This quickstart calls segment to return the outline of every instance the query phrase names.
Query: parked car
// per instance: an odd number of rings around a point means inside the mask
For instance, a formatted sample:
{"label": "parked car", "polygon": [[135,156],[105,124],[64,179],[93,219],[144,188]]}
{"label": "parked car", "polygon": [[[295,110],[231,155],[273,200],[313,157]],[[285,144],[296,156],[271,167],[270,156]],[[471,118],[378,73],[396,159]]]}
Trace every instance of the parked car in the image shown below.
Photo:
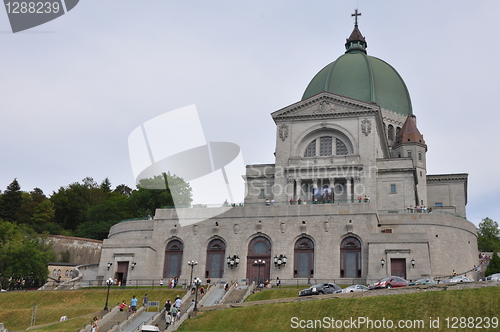
{"label": "parked car", "polygon": [[332,283],[324,283],[320,284],[314,285],[306,289],[302,290],[299,292],[299,296],[319,295],[328,294],[341,293],[342,289],[337,285]]}
{"label": "parked car", "polygon": [[496,282],[500,281],[500,273],[496,273],[498,274],[494,274],[487,277],[487,280],[490,281],[498,281]]}
{"label": "parked car", "polygon": [[349,286],[343,289],[342,292],[343,293],[357,292],[368,291],[368,287],[365,287],[367,286],[356,284],[358,285],[355,285]]}
{"label": "parked car", "polygon": [[432,279],[428,278],[422,278],[408,284],[408,286],[418,285],[422,285],[437,284],[437,282]]}
{"label": "parked car", "polygon": [[382,279],[379,281],[369,286],[369,289],[389,288],[398,287],[404,287],[408,286],[408,281],[400,277],[396,276],[391,276]]}
{"label": "parked car", "polygon": [[462,275],[457,275],[459,276],[455,276],[449,279],[442,280],[441,283],[450,283],[467,282],[472,282],[472,280],[467,277]]}

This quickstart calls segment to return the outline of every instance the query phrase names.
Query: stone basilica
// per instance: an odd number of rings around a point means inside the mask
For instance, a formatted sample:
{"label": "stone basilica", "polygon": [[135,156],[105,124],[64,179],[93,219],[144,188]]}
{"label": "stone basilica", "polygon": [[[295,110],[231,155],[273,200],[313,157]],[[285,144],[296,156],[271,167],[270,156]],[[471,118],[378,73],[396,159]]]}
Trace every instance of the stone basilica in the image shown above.
{"label": "stone basilica", "polygon": [[153,219],[124,221],[112,227],[103,243],[98,278],[104,280],[109,278],[151,284],[151,280],[167,279],[178,276],[182,280],[189,280],[192,271],[187,261],[198,261],[193,275],[203,279],[252,281],[281,279],[286,283],[305,283],[308,277],[339,283],[368,283],[392,274],[412,279],[450,275],[452,271],[465,272],[477,264],[477,238],[475,226],[466,219],[467,189],[467,174],[426,174],[426,143],[418,128],[407,87],[397,71],[383,60],[367,55],[367,43],[360,31],[356,20],[355,26],[345,45],[345,53],[319,71],[311,80],[300,100],[271,114],[276,126],[275,164],[248,165],[246,171],[247,195],[243,206],[236,206],[210,219],[196,222],[202,208],[190,208],[182,212],[193,219],[192,225],[180,227],[176,209],[158,209]]}

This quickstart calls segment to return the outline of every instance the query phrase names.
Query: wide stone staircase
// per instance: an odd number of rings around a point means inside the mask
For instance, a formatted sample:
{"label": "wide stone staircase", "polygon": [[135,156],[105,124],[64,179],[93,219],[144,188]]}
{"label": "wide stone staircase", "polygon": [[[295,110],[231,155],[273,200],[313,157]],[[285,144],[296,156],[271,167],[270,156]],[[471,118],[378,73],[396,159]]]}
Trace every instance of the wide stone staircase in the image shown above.
{"label": "wide stone staircase", "polygon": [[237,303],[241,302],[246,293],[248,289],[248,286],[241,286],[237,289],[231,289],[229,294],[224,298],[222,303],[226,304],[231,303]]}

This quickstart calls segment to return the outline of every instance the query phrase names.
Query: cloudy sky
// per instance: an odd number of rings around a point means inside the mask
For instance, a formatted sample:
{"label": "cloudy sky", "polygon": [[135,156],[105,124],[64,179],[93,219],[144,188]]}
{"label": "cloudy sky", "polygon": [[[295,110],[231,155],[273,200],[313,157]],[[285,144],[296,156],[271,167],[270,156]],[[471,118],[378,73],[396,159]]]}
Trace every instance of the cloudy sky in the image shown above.
{"label": "cloudy sky", "polygon": [[354,21],[351,15],[356,7],[360,10],[359,27],[368,42],[367,54],[383,59],[395,67],[407,84],[419,126],[428,146],[427,165],[429,174],[469,173],[467,218],[477,224],[484,216],[500,221],[500,183],[496,168],[500,158],[496,144],[500,114],[495,100],[500,84],[499,1],[372,1],[269,0],[238,1],[82,0],[73,10],[56,20],[24,32],[12,34],[6,12],[0,10],[0,64],[0,115],[0,187],[2,191],[16,177],[25,192],[39,186],[48,195],[59,188],[89,176],[100,182],[108,176],[113,186],[124,184],[134,187],[126,139],[133,129],[151,118],[187,105],[196,104],[207,141],[232,141],[241,147],[246,164],[273,162],[275,127],[269,113],[298,101],[312,77],[327,64],[343,54],[345,40],[351,33]]}

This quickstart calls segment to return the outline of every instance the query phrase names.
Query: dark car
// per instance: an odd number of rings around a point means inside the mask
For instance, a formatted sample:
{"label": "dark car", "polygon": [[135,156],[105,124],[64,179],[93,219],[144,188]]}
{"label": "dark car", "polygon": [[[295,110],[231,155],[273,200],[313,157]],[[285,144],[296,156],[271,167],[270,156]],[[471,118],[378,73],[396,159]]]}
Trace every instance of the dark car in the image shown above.
{"label": "dark car", "polygon": [[324,283],[320,284],[314,285],[309,288],[302,290],[299,292],[299,296],[320,295],[327,294],[342,293],[342,290],[338,285],[330,283]]}
{"label": "dark car", "polygon": [[408,281],[400,277],[395,276],[391,276],[382,279],[379,281],[369,286],[369,289],[389,288],[398,287],[404,287],[408,286]]}

